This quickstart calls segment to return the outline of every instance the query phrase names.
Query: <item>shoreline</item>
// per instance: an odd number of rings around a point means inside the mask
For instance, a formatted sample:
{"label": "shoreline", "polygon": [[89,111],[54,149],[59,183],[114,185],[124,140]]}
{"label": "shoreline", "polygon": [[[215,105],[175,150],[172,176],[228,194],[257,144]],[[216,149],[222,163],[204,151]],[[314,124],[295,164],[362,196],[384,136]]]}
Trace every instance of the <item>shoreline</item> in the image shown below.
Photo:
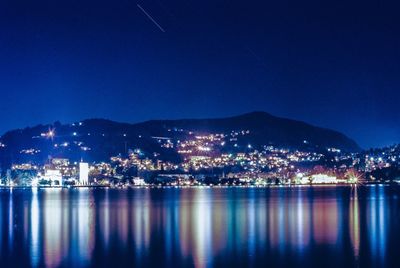
{"label": "shoreline", "polygon": [[91,189],[115,189],[119,190],[134,189],[149,189],[190,188],[303,188],[308,187],[312,188],[317,187],[351,187],[351,188],[355,186],[359,187],[376,186],[399,186],[400,184],[395,182],[392,183],[384,182],[382,183],[374,183],[352,184],[348,183],[332,184],[300,184],[268,185],[139,185],[117,186],[88,185],[70,186],[8,186],[0,185],[0,189],[84,189],[82,188]]}

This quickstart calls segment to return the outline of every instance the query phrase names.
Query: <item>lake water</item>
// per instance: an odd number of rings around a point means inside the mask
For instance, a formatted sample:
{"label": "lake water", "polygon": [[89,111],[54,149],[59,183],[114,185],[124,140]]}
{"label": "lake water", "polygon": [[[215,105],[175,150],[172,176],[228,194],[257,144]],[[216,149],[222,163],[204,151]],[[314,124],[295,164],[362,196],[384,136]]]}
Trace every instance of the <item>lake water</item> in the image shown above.
{"label": "lake water", "polygon": [[400,187],[378,186],[346,187],[239,188],[133,189],[122,190],[100,189],[25,189],[0,189],[0,267],[204,267],[367,267],[371,266],[400,267]]}

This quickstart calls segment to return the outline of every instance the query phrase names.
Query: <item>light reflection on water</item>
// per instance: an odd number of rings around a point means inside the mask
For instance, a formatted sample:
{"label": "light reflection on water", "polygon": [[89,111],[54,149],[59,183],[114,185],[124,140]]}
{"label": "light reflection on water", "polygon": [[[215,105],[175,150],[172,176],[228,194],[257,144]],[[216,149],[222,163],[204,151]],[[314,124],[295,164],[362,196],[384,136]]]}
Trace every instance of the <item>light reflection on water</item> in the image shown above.
{"label": "light reflection on water", "polygon": [[396,253],[400,242],[400,204],[398,200],[399,188],[373,186],[357,188],[343,187],[248,188],[142,189],[120,190],[98,189],[26,189],[0,190],[0,267],[86,267],[139,266],[196,267],[229,266],[237,267],[250,266],[300,266],[399,266],[400,255]]}
{"label": "light reflection on water", "polygon": [[360,244],[360,226],[359,205],[358,192],[358,188],[354,188],[354,191],[350,198],[349,209],[349,231],[350,233],[352,246],[354,251],[354,255],[357,260],[359,256]]}

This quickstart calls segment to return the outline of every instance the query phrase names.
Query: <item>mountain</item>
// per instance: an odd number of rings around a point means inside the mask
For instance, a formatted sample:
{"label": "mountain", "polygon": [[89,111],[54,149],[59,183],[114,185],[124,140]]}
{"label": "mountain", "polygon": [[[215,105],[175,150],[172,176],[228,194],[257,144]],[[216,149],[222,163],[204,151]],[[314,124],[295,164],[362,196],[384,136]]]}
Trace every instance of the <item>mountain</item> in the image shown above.
{"label": "mountain", "polygon": [[[248,145],[256,149],[271,145],[282,148],[286,148],[310,150],[326,150],[326,148],[336,148],[349,152],[359,151],[360,147],[351,139],[336,131],[313,126],[303,122],[277,117],[264,112],[253,112],[237,116],[213,119],[154,120],[134,124],[120,123],[103,119],[90,119],[70,124],[62,124],[58,122],[47,125],[42,125],[9,131],[0,138],[0,161],[3,166],[7,166],[11,163],[19,163],[29,161],[43,163],[49,156],[56,157],[66,157],[72,160],[98,161],[107,160],[112,156],[126,153],[128,149],[139,149],[147,156],[177,162],[181,160],[176,148],[177,143],[191,139],[195,139],[195,135],[218,133],[226,135],[226,146],[218,148],[218,152],[243,151]],[[173,148],[167,148],[163,145],[165,140],[174,145]]]}

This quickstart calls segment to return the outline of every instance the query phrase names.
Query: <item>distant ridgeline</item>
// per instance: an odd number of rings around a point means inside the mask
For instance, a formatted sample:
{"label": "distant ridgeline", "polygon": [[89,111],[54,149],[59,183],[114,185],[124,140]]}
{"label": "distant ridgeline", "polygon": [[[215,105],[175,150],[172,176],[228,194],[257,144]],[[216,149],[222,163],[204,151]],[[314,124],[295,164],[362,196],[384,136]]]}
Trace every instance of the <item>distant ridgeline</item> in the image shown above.
{"label": "distant ridgeline", "polygon": [[[68,158],[72,161],[78,161],[82,159],[89,162],[98,161],[108,161],[111,156],[125,155],[132,150],[139,152],[145,157],[178,163],[185,157],[197,155],[216,155],[221,153],[244,152],[269,146],[274,146],[280,148],[297,149],[315,151],[333,148],[348,152],[359,151],[360,147],[351,139],[336,131],[317,127],[298,121],[276,117],[264,112],[254,112],[238,116],[215,119],[156,120],[134,124],[120,123],[102,119],[91,119],[71,124],[62,124],[58,122],[50,125],[43,125],[10,131],[3,135],[0,139],[0,160],[3,168],[8,167],[13,163],[20,163],[31,162],[43,165],[50,157],[57,157]],[[187,150],[183,144],[196,145],[195,141],[202,139],[205,146],[198,146],[194,149]],[[193,143],[186,142],[193,139]]]}

